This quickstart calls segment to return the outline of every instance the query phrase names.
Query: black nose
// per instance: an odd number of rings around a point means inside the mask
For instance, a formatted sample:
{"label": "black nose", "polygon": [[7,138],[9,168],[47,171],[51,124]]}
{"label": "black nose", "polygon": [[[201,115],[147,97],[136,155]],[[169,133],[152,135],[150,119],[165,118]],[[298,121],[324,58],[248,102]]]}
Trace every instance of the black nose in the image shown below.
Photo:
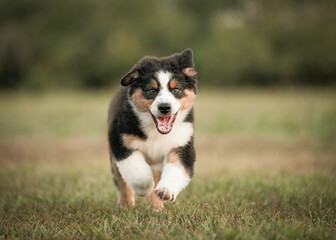
{"label": "black nose", "polygon": [[161,103],[158,107],[158,108],[161,113],[165,115],[169,113],[171,111],[171,107],[169,103]]}

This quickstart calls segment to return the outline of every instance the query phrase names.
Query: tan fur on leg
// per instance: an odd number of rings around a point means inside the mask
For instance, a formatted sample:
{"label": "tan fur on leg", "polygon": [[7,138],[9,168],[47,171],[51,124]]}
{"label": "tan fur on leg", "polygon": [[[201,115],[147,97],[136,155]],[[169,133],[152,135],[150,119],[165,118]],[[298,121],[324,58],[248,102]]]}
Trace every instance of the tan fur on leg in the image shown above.
{"label": "tan fur on leg", "polygon": [[[151,206],[155,209],[160,211],[164,209],[164,204],[162,200],[156,195],[154,191],[152,191],[152,193],[148,196],[148,200]],[[153,170],[153,174],[155,185],[160,181],[161,172]]]}
{"label": "tan fur on leg", "polygon": [[112,170],[115,183],[116,184],[119,191],[119,194],[118,203],[121,208],[127,208],[134,205],[134,196],[133,191],[126,183],[122,178],[120,173],[114,161],[112,159]]}

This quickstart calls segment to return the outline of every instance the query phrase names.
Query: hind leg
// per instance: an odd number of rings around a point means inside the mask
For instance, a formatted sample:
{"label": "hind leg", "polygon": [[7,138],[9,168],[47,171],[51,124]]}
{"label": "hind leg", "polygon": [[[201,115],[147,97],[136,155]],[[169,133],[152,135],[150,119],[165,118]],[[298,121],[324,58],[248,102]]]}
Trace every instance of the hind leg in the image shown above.
{"label": "hind leg", "polygon": [[119,191],[118,203],[121,208],[127,208],[131,206],[135,203],[133,190],[130,188],[122,178],[120,173],[118,169],[114,160],[111,160],[112,169],[113,177],[114,182],[117,187]]}

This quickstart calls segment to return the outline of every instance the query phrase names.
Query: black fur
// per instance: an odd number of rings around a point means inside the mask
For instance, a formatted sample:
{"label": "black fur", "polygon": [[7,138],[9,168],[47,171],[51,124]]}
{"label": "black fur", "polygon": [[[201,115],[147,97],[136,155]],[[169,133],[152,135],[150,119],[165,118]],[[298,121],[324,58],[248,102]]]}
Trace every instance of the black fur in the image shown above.
{"label": "black fur", "polygon": [[191,178],[193,174],[193,168],[196,157],[194,146],[194,140],[192,137],[188,144],[187,145],[177,148],[177,152],[180,159],[182,163],[186,170],[188,170]]}
{"label": "black fur", "polygon": [[127,89],[122,88],[111,102],[109,114],[109,123],[108,136],[110,151],[115,157],[117,161],[127,158],[132,152],[132,150],[130,150],[123,145],[121,138],[122,134],[131,134],[137,136],[146,140],[146,136],[140,128],[140,124],[138,119],[135,115],[132,109],[127,100]]}
{"label": "black fur", "polygon": [[196,77],[191,77],[181,74],[182,70],[186,68],[194,68],[194,63],[192,59],[192,49],[187,49],[180,54],[176,54],[166,57],[161,58],[153,57],[146,57],[140,60],[138,64],[133,67],[128,74],[127,74],[122,78],[121,83],[123,86],[127,86],[135,82],[145,80],[151,74],[160,70],[165,70],[174,73],[174,76],[180,80],[189,88],[195,91],[196,89],[197,80]]}
{"label": "black fur", "polygon": [[[132,154],[133,150],[127,148],[124,144],[122,138],[123,134],[131,135],[145,140],[148,138],[141,128],[140,121],[135,113],[133,108],[129,102],[129,100],[137,89],[142,89],[142,95],[147,100],[156,98],[155,91],[159,91],[160,87],[160,83],[156,78],[155,73],[161,70],[173,73],[172,79],[176,79],[176,86],[170,90],[176,98],[183,98],[185,95],[184,90],[188,89],[196,92],[197,79],[192,58],[192,50],[187,49],[180,54],[175,54],[164,58],[148,57],[144,58],[137,64],[121,79],[121,86],[110,105],[108,121],[108,137],[111,160],[120,161],[128,157]],[[193,169],[195,158],[194,139],[192,134],[190,141],[186,145],[170,150],[176,152],[182,164],[191,177],[193,174]],[[189,122],[193,124],[194,120],[194,112],[192,108],[184,120],[184,122]],[[118,169],[111,167],[114,174],[118,173]],[[188,74],[188,71],[182,71],[186,69],[191,70],[192,74]],[[118,187],[118,181],[115,176],[114,181]],[[153,80],[157,82],[152,83]]]}
{"label": "black fur", "polygon": [[186,122],[190,122],[193,123],[194,121],[194,111],[192,108],[191,110],[184,121]]}
{"label": "black fur", "polygon": [[[149,90],[151,87],[150,81],[156,79],[154,72],[150,72],[152,73],[148,73],[145,75],[141,76],[141,81],[140,79],[133,83],[130,88],[129,92],[129,96],[131,96],[137,88],[141,88],[144,92],[143,91],[143,96],[148,99],[150,98],[145,94],[147,90]],[[160,84],[157,80],[156,82],[160,88]]]}

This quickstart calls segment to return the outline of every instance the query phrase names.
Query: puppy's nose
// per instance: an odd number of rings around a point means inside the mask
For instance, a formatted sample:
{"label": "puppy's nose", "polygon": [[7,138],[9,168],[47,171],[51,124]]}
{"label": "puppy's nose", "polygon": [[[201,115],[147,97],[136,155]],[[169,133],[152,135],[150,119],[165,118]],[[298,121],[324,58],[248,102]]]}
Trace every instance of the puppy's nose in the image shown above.
{"label": "puppy's nose", "polygon": [[158,109],[161,113],[165,115],[169,113],[170,113],[171,109],[171,105],[168,103],[161,103],[160,105],[159,103]]}

